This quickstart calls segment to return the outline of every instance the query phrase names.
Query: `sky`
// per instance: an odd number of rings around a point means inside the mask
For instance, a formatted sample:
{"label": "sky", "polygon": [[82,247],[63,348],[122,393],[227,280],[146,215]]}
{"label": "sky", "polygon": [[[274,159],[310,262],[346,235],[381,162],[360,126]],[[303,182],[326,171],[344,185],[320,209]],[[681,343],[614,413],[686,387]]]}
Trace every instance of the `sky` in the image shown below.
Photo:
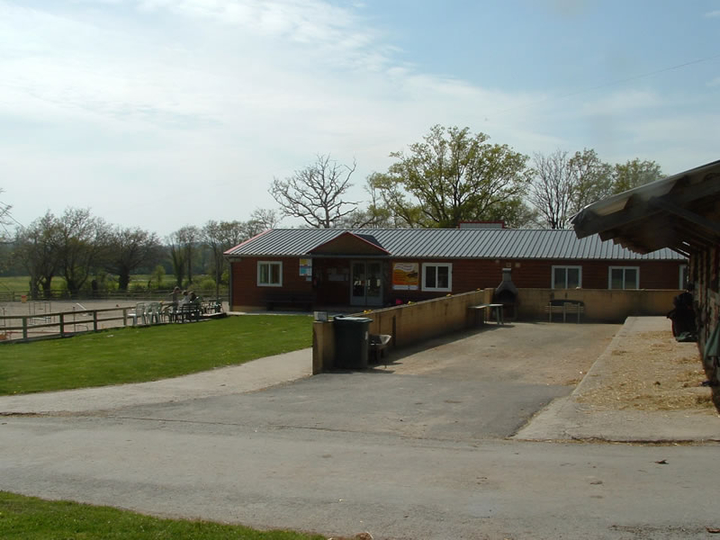
{"label": "sky", "polygon": [[[720,0],[357,0],[0,0],[0,190],[0,201],[11,205],[16,223],[26,226],[49,211],[59,215],[67,208],[83,208],[113,224],[150,230],[163,238],[185,225],[203,226],[208,220],[248,220],[253,210],[279,208],[267,190],[274,178],[284,179],[313,163],[318,155],[329,155],[340,164],[357,164],[348,200],[363,202],[369,198],[363,188],[369,174],[384,171],[395,161],[388,155],[421,140],[433,125],[466,127],[528,156],[593,148],[604,161],[618,163],[637,158],[657,161],[668,176],[720,158]],[[281,225],[294,226],[300,223],[286,218]]]}

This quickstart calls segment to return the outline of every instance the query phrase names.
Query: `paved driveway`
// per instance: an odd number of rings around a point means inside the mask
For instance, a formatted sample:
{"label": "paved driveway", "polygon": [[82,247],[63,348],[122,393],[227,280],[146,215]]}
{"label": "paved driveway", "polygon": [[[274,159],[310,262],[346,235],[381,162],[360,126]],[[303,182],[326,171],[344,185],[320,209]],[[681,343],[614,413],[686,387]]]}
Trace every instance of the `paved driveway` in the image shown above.
{"label": "paved driveway", "polygon": [[180,395],[175,401],[106,412],[107,415],[173,421],[230,423],[275,428],[302,428],[375,434],[393,434],[415,438],[446,440],[469,440],[510,437],[537,412],[555,398],[568,395],[582,375],[607,345],[619,327],[614,325],[559,325],[519,323],[502,327],[489,326],[484,331],[458,335],[424,344],[423,348],[396,353],[389,358],[390,363],[365,372],[328,373],[256,392],[235,394],[184,401]]}
{"label": "paved driveway", "polygon": [[611,338],[617,326],[518,324],[429,344],[427,350],[393,356],[393,364],[370,371],[326,374],[247,393],[234,393],[226,385],[221,392],[183,392],[188,380],[166,401],[134,405],[123,402],[112,409],[55,416],[6,416],[0,423],[0,490],[111,505],[157,514],[236,522],[263,528],[292,528],[345,536],[369,530],[376,539],[514,538],[553,539],[707,538],[707,529],[716,527],[714,501],[707,493],[716,491],[714,478],[706,473],[716,464],[716,446],[641,447],[623,445],[532,443],[504,439],[548,401],[573,389],[561,383],[579,379]]}

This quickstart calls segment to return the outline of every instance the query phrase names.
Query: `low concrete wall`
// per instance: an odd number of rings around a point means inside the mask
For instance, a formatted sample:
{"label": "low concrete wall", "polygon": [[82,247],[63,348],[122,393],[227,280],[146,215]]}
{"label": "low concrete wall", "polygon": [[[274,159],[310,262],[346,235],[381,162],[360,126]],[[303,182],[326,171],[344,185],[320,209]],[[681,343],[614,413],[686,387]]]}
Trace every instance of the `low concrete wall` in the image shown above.
{"label": "low concrete wall", "polygon": [[520,289],[518,296],[518,319],[530,321],[535,320],[548,320],[548,315],[545,311],[545,307],[552,300],[570,300],[583,301],[585,308],[585,312],[581,319],[596,322],[622,322],[629,316],[665,316],[673,307],[673,298],[682,291],[676,290],[615,290],[593,289],[569,289],[565,290],[549,289]]}
{"label": "low concrete wall", "polygon": [[[475,324],[475,314],[468,310],[469,306],[491,302],[493,289],[481,290],[383,309],[365,311],[355,315],[373,319],[368,328],[371,334],[388,334],[392,336],[389,348],[402,348],[435,337],[463,330]],[[313,374],[333,369],[335,364],[334,329],[332,321],[324,322],[315,321],[313,328]]]}
{"label": "low concrete wall", "polygon": [[[492,301],[494,289],[485,289],[401,306],[367,311],[356,315],[373,319],[368,328],[371,334],[391,334],[390,349],[406,347],[432,338],[466,329],[476,324],[475,314],[467,307]],[[548,315],[544,310],[551,300],[575,300],[584,302],[585,310],[582,320],[598,322],[622,322],[629,316],[664,315],[672,309],[672,300],[681,291],[677,290],[621,290],[571,289],[566,290],[548,289],[519,289],[516,319],[527,321],[548,321]],[[334,328],[332,321],[324,322],[315,321],[313,328],[313,374],[319,373],[333,369],[335,364]],[[576,320],[574,314],[567,321]]]}

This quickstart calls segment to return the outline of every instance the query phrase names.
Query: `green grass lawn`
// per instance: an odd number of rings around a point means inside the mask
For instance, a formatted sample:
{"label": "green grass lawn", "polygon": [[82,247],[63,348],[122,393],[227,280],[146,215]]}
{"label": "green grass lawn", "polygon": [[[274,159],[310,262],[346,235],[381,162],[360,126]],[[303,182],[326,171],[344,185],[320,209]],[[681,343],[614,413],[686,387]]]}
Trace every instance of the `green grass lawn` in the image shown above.
{"label": "green grass lawn", "polygon": [[240,364],[258,358],[310,347],[312,343],[312,318],[308,316],[255,315],[251,316],[235,316],[200,323],[120,328],[70,338],[22,343],[0,343],[0,395],[17,394],[100,386],[162,379],[211,369],[216,367]]}
{"label": "green grass lawn", "polygon": [[111,539],[134,540],[173,540],[177,539],[202,540],[320,540],[325,537],[286,531],[258,531],[241,526],[229,525],[200,521],[160,519],[113,508],[85,505],[64,501],[46,501],[41,499],[0,492],[0,538],[7,540],[106,540]]}

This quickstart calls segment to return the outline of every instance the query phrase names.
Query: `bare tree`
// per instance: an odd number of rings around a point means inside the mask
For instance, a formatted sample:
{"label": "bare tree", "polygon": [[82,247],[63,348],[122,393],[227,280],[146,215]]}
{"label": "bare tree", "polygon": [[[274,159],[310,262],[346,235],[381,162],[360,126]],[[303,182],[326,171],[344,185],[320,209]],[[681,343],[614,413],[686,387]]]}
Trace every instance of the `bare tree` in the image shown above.
{"label": "bare tree", "polygon": [[534,177],[530,187],[530,200],[537,210],[543,221],[543,224],[552,229],[561,229],[566,228],[576,185],[575,177],[567,157],[567,152],[558,150],[549,155],[537,154],[533,157]]}
{"label": "bare tree", "polygon": [[[7,204],[0,200],[0,240],[8,231],[7,227],[11,224],[11,218],[10,211],[12,206]],[[5,191],[0,187],[0,195]]]}
{"label": "bare tree", "polygon": [[185,251],[181,245],[177,241],[174,233],[167,240],[169,253],[175,279],[175,285],[182,288],[185,275],[186,265],[186,256]]}
{"label": "bare tree", "polygon": [[342,228],[390,228],[407,227],[406,223],[393,214],[389,207],[384,202],[377,187],[373,183],[374,174],[367,177],[365,189],[370,198],[369,204],[365,209],[357,208],[336,222],[335,226]]}
{"label": "bare tree", "polygon": [[[192,283],[192,270],[195,252],[201,239],[201,232],[196,226],[185,226],[171,234],[171,255],[173,259],[173,265],[175,268],[175,263],[181,259],[187,266],[187,278],[189,283]],[[178,281],[178,286],[182,286],[182,277]],[[178,250],[181,251],[182,255],[173,252]],[[175,273],[177,278],[178,274],[176,269]]]}
{"label": "bare tree", "polygon": [[284,180],[274,179],[269,192],[280,206],[284,216],[301,218],[312,228],[330,228],[339,220],[354,210],[356,203],[347,201],[342,198],[351,186],[350,179],[356,168],[356,162],[352,166],[342,165],[331,159],[329,155],[318,155],[315,163],[295,173]]}
{"label": "bare tree", "polygon": [[613,194],[613,169],[611,165],[600,160],[595,151],[585,149],[569,157],[567,152],[558,150],[547,156],[540,154],[534,156],[534,175],[530,190],[530,200],[540,216],[542,225],[555,229],[561,229],[568,226],[570,217],[589,204]]}
{"label": "bare tree", "polygon": [[278,211],[270,209],[257,209],[252,212],[249,221],[245,223],[246,231],[248,238],[255,236],[266,230],[276,228],[280,220],[280,217]]}

